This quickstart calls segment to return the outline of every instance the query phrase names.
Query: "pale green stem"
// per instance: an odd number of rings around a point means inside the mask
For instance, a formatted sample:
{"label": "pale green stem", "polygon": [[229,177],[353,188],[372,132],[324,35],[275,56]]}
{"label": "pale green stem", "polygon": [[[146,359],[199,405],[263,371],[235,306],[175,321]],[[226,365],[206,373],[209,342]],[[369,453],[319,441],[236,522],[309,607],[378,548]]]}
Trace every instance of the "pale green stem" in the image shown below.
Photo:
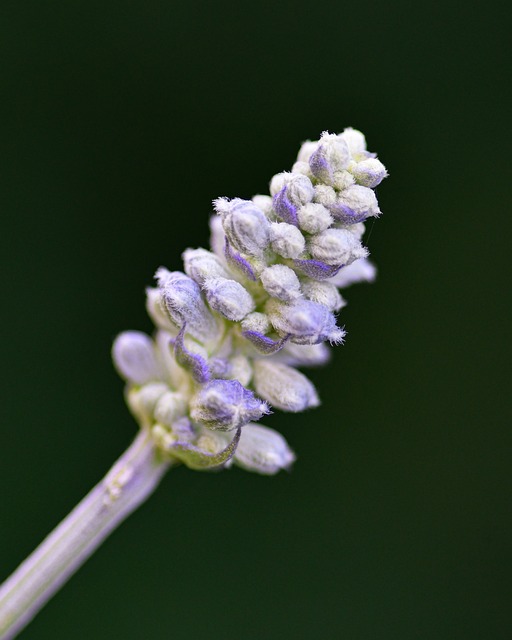
{"label": "pale green stem", "polygon": [[146,431],[141,431],[132,444],[114,465],[104,478],[75,508],[5,582],[0,588],[0,640],[11,640],[23,629],[44,605],[97,548],[110,532],[141,504],[156,488],[170,463],[161,459],[155,450],[152,440]]}

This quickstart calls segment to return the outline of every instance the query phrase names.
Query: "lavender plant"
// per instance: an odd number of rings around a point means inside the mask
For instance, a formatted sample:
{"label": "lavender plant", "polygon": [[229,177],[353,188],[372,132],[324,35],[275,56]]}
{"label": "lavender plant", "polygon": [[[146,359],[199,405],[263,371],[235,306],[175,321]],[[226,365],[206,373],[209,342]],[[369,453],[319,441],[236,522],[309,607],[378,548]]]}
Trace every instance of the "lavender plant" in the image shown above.
{"label": "lavender plant", "polygon": [[153,337],[137,331],[126,331],[116,338],[112,353],[115,366],[126,383],[126,402],[141,427],[135,441],[102,480],[0,588],[0,640],[13,639],[110,532],[150,495],[168,469],[181,463],[194,470],[224,470],[233,464],[253,472],[270,475],[290,467],[296,456],[280,433],[257,422],[275,409],[297,413],[320,404],[314,385],[298,368],[324,365],[331,355],[327,344],[341,344],[346,333],[337,324],[335,314],[346,304],[339,291],[353,283],[374,280],[375,270],[361,241],[367,219],[380,215],[374,189],[388,174],[374,153],[368,153],[362,132],[349,128],[339,135],[323,133],[319,141],[303,143],[291,172],[276,174],[270,182],[270,195],[257,195],[251,200],[220,198],[214,202],[215,215],[211,219],[211,250],[188,248],[183,254],[184,272],[158,268],[155,287],[147,289],[146,308],[156,327]]}

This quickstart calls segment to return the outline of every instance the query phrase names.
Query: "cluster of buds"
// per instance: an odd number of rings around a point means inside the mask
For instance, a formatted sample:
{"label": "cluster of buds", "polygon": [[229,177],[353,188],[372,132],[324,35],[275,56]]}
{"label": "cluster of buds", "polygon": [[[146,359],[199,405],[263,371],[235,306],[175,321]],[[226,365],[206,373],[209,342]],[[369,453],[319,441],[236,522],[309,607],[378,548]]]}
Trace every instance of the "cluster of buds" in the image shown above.
{"label": "cluster of buds", "polygon": [[159,269],[156,274],[157,287],[147,289],[147,309],[157,329],[153,338],[134,330],[120,334],[113,345],[113,358],[118,371],[127,382],[127,403],[142,428],[149,430],[162,453],[195,469],[222,468],[234,463],[248,470],[270,475],[290,466],[295,456],[283,437],[274,430],[254,423],[275,408],[294,413],[318,406],[320,400],[312,383],[296,367],[324,365],[331,353],[326,343],[340,344],[345,336],[334,315],[346,304],[338,290],[358,281],[372,281],[376,272],[361,241],[367,219],[380,215],[374,189],[387,175],[386,169],[374,154],[368,152],[363,134],[351,128],[339,135],[324,133],[319,141],[303,143],[291,172],[280,173],[271,179],[269,195],[258,195],[250,200],[220,198],[214,202],[215,214],[211,219],[211,250],[187,249],[183,254],[184,272]]}

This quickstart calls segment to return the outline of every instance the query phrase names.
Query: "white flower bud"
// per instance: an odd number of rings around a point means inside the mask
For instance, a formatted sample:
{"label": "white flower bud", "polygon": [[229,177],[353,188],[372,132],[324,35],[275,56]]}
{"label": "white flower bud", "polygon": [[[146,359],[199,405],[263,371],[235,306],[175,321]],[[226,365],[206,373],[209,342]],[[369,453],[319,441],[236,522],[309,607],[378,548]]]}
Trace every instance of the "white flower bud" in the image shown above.
{"label": "white flower bud", "polygon": [[211,252],[201,248],[196,249],[187,249],[182,255],[184,263],[184,267],[186,274],[196,281],[200,285],[202,285],[207,278],[216,277],[228,278],[232,277],[218,256]]}
{"label": "white flower bud", "polygon": [[243,427],[241,437],[234,455],[235,464],[247,470],[267,475],[272,475],[283,469],[287,469],[295,460],[295,456],[283,436],[279,433],[262,425],[250,423]]}
{"label": "white flower bud", "polygon": [[156,354],[155,346],[150,337],[143,333],[138,331],[126,331],[117,336],[114,342],[112,350],[112,355],[114,363],[119,374],[129,382],[139,385],[152,381],[162,379],[163,371]]}
{"label": "white flower bud", "polygon": [[252,379],[253,373],[251,362],[245,355],[236,355],[230,359],[231,369],[230,378],[237,380],[244,386],[248,385]]}
{"label": "white flower bud", "polygon": [[375,188],[388,175],[385,166],[376,158],[369,158],[357,163],[350,169],[355,179],[358,184],[370,188]]}
{"label": "white flower bud", "polygon": [[329,282],[314,280],[309,280],[302,283],[302,291],[306,299],[323,305],[331,311],[339,311],[342,307],[346,306],[346,303],[341,296],[336,286]]}
{"label": "white flower bud", "polygon": [[324,365],[331,358],[331,351],[325,343],[300,345],[292,342],[287,342],[283,349],[273,357],[273,361],[277,361],[291,366],[298,367],[302,366],[313,367]]}
{"label": "white flower bud", "polygon": [[155,336],[155,340],[158,350],[159,358],[163,364],[166,379],[171,387],[177,389],[182,388],[186,388],[189,383],[189,376],[186,370],[181,367],[177,362],[174,355],[174,351],[175,337],[171,334],[163,330],[159,330]]}
{"label": "white flower bud", "polygon": [[257,207],[268,217],[270,217],[272,213],[273,201],[271,197],[266,195],[256,194],[258,195],[253,196],[252,201],[255,205]]}
{"label": "white flower bud", "polygon": [[299,412],[309,408],[318,406],[320,401],[313,385],[304,375],[288,365],[272,362],[266,359],[255,360],[253,381],[257,394],[274,406],[284,411]]}
{"label": "white flower bud", "polygon": [[234,321],[239,321],[254,310],[255,306],[255,302],[249,292],[239,283],[231,279],[221,278],[209,278],[204,283],[204,287],[209,305],[213,309],[228,319]]}
{"label": "white flower bud", "polygon": [[300,206],[312,200],[314,193],[314,188],[309,178],[301,173],[286,173],[284,172],[273,177],[270,187],[270,191],[272,195],[277,195],[286,186],[286,195],[291,204],[295,206]]}
{"label": "white flower bud", "polygon": [[230,201],[224,198],[219,198],[214,203],[217,213],[221,216],[224,230],[231,244],[238,250],[249,255],[258,256],[266,249],[268,245],[269,223],[265,215],[253,202],[236,198]]}
{"label": "white flower bud", "polygon": [[313,258],[321,261],[329,265],[345,265],[350,263],[359,258],[367,257],[368,253],[367,249],[363,247],[358,239],[351,233],[344,229],[336,229],[330,228],[317,235],[312,236],[308,244],[308,248]]}
{"label": "white flower bud", "polygon": [[355,178],[349,171],[345,170],[343,171],[335,172],[333,178],[332,183],[335,188],[341,191],[345,189],[355,183]]}
{"label": "white flower bud", "polygon": [[352,156],[356,156],[365,152],[366,150],[366,142],[364,134],[358,130],[357,130],[350,127],[346,128],[340,136],[347,144],[349,149]]}
{"label": "white flower bud", "polygon": [[272,329],[271,324],[269,318],[266,314],[258,312],[254,312],[249,314],[243,319],[241,324],[244,331],[248,331],[260,333],[264,335],[268,333]]}
{"label": "white flower bud", "polygon": [[318,203],[308,203],[299,209],[298,214],[298,220],[300,228],[307,233],[314,234],[326,230],[333,222],[333,218],[327,209],[322,205]]}
{"label": "white flower bud", "polygon": [[305,250],[305,240],[299,229],[293,225],[286,223],[271,223],[270,232],[270,240],[273,251],[285,258],[296,258]]}
{"label": "white flower bud", "polygon": [[134,388],[130,389],[127,395],[127,401],[131,411],[136,416],[142,421],[147,422],[152,422],[155,407],[159,400],[169,389],[165,383],[159,382],[155,382],[146,384],[139,388]]}
{"label": "white flower bud", "polygon": [[226,238],[221,219],[218,215],[212,215],[209,220],[210,232],[210,245],[213,252],[223,261],[224,259],[225,238]]}
{"label": "white flower bud", "polygon": [[292,173],[301,174],[307,176],[310,180],[314,178],[308,162],[302,162],[298,161],[293,164],[292,169]]}
{"label": "white flower bud", "polygon": [[304,162],[309,164],[309,160],[311,156],[318,147],[318,141],[310,141],[308,140],[303,143],[298,153],[297,157],[297,161]]}
{"label": "white flower bud", "polygon": [[330,282],[339,288],[344,288],[356,283],[363,282],[373,282],[376,277],[376,267],[368,259],[361,259],[355,261],[351,264],[342,268],[333,278],[329,279]]}
{"label": "white flower bud", "polygon": [[159,397],[154,409],[154,414],[156,421],[164,425],[171,427],[177,419],[185,415],[188,409],[187,400],[183,394],[177,392],[167,391]]}
{"label": "white flower bud", "polygon": [[345,225],[342,227],[351,233],[360,241],[365,232],[366,228],[365,229],[365,224],[361,222],[362,223],[358,223],[351,225],[345,226]]}
{"label": "white flower bud", "polygon": [[277,298],[285,302],[292,302],[298,299],[301,295],[300,283],[295,271],[285,265],[277,264],[264,269],[260,275],[261,282],[264,288],[270,296]]}
{"label": "white flower bud", "polygon": [[327,207],[330,205],[335,204],[337,197],[336,191],[331,186],[325,185],[320,184],[315,186],[315,190],[314,201]]}
{"label": "white flower bud", "polygon": [[177,328],[171,321],[164,306],[160,290],[157,288],[148,288],[146,290],[146,309],[148,314],[155,325],[157,327],[175,335],[177,332]]}

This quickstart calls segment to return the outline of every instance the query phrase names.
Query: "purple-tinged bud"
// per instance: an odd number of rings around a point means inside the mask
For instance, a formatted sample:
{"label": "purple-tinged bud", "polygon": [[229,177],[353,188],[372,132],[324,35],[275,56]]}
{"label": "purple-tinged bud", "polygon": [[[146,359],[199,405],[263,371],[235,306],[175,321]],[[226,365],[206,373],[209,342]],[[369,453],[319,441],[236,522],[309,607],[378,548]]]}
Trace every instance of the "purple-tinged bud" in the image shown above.
{"label": "purple-tinged bud", "polygon": [[266,403],[255,397],[253,393],[244,387],[237,380],[220,380],[214,379],[201,388],[191,400],[191,418],[195,421],[202,423],[207,427],[214,430],[227,431],[235,429],[260,418],[265,414],[269,413],[269,409]]}
{"label": "purple-tinged bud", "polygon": [[292,302],[301,297],[301,287],[299,279],[293,269],[281,264],[276,264],[264,269],[260,275],[261,282],[266,292],[271,296],[279,299],[285,302]]}
{"label": "purple-tinged bud", "polygon": [[314,199],[315,203],[321,204],[325,207],[328,208],[336,203],[337,194],[334,188],[330,186],[322,184],[315,185],[315,194]]}
{"label": "purple-tinged bud", "polygon": [[268,317],[266,314],[258,312],[253,312],[245,317],[242,321],[241,326],[244,331],[251,331],[266,334],[271,331],[272,328]]}
{"label": "purple-tinged bud", "polygon": [[355,164],[350,170],[358,184],[370,188],[376,188],[388,174],[384,165],[377,158],[370,158]]}
{"label": "purple-tinged bud", "polygon": [[312,154],[317,150],[318,146],[318,141],[308,141],[310,140],[304,142],[301,146],[297,156],[297,162],[304,162],[309,163],[309,160]]}
{"label": "purple-tinged bud", "polygon": [[226,238],[221,219],[218,215],[211,215],[209,220],[210,234],[210,246],[212,250],[219,258],[223,259],[225,246],[226,242]]}
{"label": "purple-tinged bud", "polygon": [[127,381],[141,386],[147,382],[161,380],[163,376],[163,371],[160,363],[156,355],[155,345],[149,336],[139,331],[126,331],[117,336],[112,347],[112,355],[115,366],[119,374]]}
{"label": "purple-tinged bud", "polygon": [[376,277],[376,267],[368,259],[355,260],[351,265],[344,267],[329,281],[337,287],[340,288],[344,288],[356,283],[363,282],[373,282]]}
{"label": "purple-tinged bud", "polygon": [[321,232],[330,227],[334,220],[326,207],[318,203],[309,203],[300,208],[297,215],[300,228],[307,233],[314,234]]}
{"label": "purple-tinged bud", "polygon": [[301,300],[289,305],[271,299],[267,302],[266,309],[273,327],[282,335],[291,335],[290,340],[298,344],[314,344],[328,340],[332,343],[340,343],[346,333],[336,326],[334,315],[323,305],[307,300]]}
{"label": "purple-tinged bud", "polygon": [[333,184],[337,173],[346,169],[350,161],[350,152],[347,143],[340,137],[335,134],[331,134],[324,132],[321,137],[318,147],[310,157],[309,162],[312,173],[319,180],[327,184]]}
{"label": "purple-tinged bud", "polygon": [[157,272],[156,276],[165,306],[170,318],[180,329],[186,321],[187,331],[195,338],[203,342],[207,342],[219,336],[219,328],[215,319],[207,307],[198,284],[191,278],[180,272],[170,272],[161,267]]}
{"label": "purple-tinged bud", "polygon": [[305,259],[298,260],[294,260],[294,266],[303,274],[311,278],[319,280],[323,280],[331,278],[340,270],[341,266],[335,265],[329,265],[319,260]]}
{"label": "purple-tinged bud", "polygon": [[187,275],[201,286],[207,278],[216,277],[230,278],[230,274],[218,256],[211,252],[201,248],[196,249],[186,249],[182,255],[184,263],[184,268]]}
{"label": "purple-tinged bud", "polygon": [[366,248],[362,246],[360,242],[354,234],[344,229],[338,229],[330,228],[310,238],[308,245],[308,249],[312,257],[329,265],[347,265],[360,258],[364,258],[368,256],[368,252]]}
{"label": "purple-tinged bud", "polygon": [[301,373],[291,367],[264,359],[255,360],[253,381],[257,393],[271,405],[284,411],[299,412],[319,405],[319,399],[313,384]]}
{"label": "purple-tinged bud", "polygon": [[241,437],[234,455],[235,464],[247,470],[266,475],[273,475],[282,469],[288,469],[295,460],[295,455],[281,434],[264,426],[255,424],[248,424],[242,430]]}
{"label": "purple-tinged bud", "polygon": [[188,410],[188,404],[184,395],[183,394],[171,391],[168,391],[160,396],[154,409],[154,417],[157,422],[169,427],[172,427],[176,421],[184,416]]}
{"label": "purple-tinged bud", "polygon": [[[279,217],[289,224],[297,225],[297,212],[299,208],[312,200],[314,195],[314,188],[309,178],[305,175],[298,173],[283,173],[273,177],[271,184],[271,192],[274,193],[273,204],[274,209]],[[276,187],[282,185],[280,189],[275,192]]]}
{"label": "purple-tinged bud", "polygon": [[157,288],[152,288],[148,287],[146,290],[146,311],[155,325],[157,327],[172,334],[176,334],[177,330],[176,326],[170,319],[163,302],[160,290]]}
{"label": "purple-tinged bud", "polygon": [[331,312],[339,311],[342,307],[346,306],[346,303],[341,296],[336,286],[327,281],[309,280],[302,283],[302,291],[305,298],[322,305],[328,308]]}
{"label": "purple-tinged bud", "polygon": [[269,240],[269,223],[263,212],[251,201],[236,198],[230,201],[224,198],[219,198],[214,203],[216,212],[221,216],[224,230],[231,244],[238,250],[251,256],[260,256],[267,247]]}
{"label": "purple-tinged bud", "polygon": [[273,251],[285,258],[296,258],[305,250],[305,240],[299,229],[291,224],[283,223],[272,223],[270,230],[270,238]]}
{"label": "purple-tinged bud", "polygon": [[290,342],[288,342],[280,353],[275,356],[274,361],[283,363],[295,367],[317,367],[325,364],[330,360],[331,354],[330,348],[324,343],[320,343],[312,345],[300,345]]}
{"label": "purple-tinged bud", "polygon": [[[239,428],[230,443],[223,449],[219,451],[213,452],[208,451],[185,440],[181,441],[169,442],[165,450],[176,457],[188,467],[197,470],[210,469],[227,465],[234,454],[238,446],[241,434],[241,429]],[[212,440],[202,436],[198,442],[204,445],[206,440]]]}
{"label": "purple-tinged bud", "polygon": [[203,285],[209,305],[213,309],[229,320],[234,321],[240,321],[248,314],[254,311],[255,303],[249,292],[239,283],[231,279],[221,278],[208,278]]}
{"label": "purple-tinged bud", "polygon": [[256,207],[260,209],[264,213],[266,217],[270,217],[272,215],[273,205],[272,197],[267,195],[256,194],[258,195],[253,196],[252,201]]}
{"label": "purple-tinged bud", "polygon": [[340,193],[336,202],[332,205],[327,206],[332,215],[336,220],[346,224],[352,224],[361,222],[370,217],[377,217],[381,212],[378,205],[377,199],[373,190],[363,186],[357,185],[352,185]]}
{"label": "purple-tinged bud", "polygon": [[[189,340],[188,348],[185,343],[186,322],[183,326],[175,340],[174,347],[174,352],[177,363],[189,372],[195,381],[199,383],[204,383],[208,381],[211,375],[206,357],[200,353],[195,352],[190,348],[194,343]],[[198,344],[197,346],[198,350],[204,351]]]}

